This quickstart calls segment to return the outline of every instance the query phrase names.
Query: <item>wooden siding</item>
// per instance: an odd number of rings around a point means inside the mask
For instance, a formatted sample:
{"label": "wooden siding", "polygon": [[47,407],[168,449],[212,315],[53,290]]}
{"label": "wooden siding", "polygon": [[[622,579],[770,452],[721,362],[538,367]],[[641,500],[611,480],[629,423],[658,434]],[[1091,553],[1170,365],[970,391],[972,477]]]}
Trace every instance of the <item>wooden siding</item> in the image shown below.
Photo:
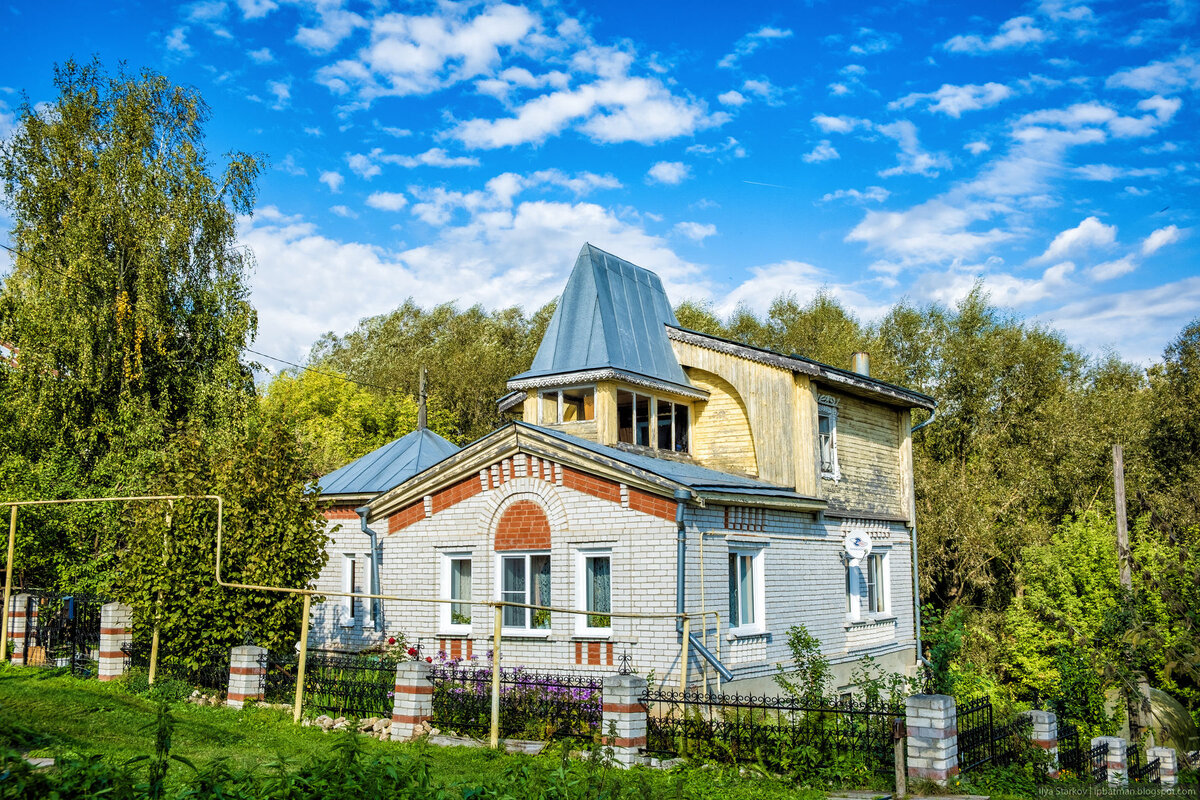
{"label": "wooden siding", "polygon": [[838,460],[841,472],[840,481],[821,478],[823,496],[830,502],[830,509],[907,518],[902,502],[900,419],[897,410],[848,395],[831,392],[827,387],[822,387],[819,392],[839,398],[836,428]]}
{"label": "wooden siding", "polygon": [[[792,371],[707,349],[681,341],[671,340],[677,358],[684,367],[698,369],[718,376],[733,387],[742,399],[751,433],[758,478],[784,486],[795,486],[794,438],[793,427],[795,423],[793,409],[794,378]],[[719,469],[716,465],[704,464]]]}
{"label": "wooden siding", "polygon": [[541,426],[554,430],[591,441],[598,442],[598,426],[596,421],[586,421],[584,422],[572,422],[557,424],[548,424]]}
{"label": "wooden siding", "polygon": [[809,377],[797,373],[794,377],[794,388],[793,397],[794,415],[793,454],[795,466],[795,488],[798,493],[812,497],[821,497],[820,468],[817,438],[818,424],[817,420],[818,408],[815,389]]}
{"label": "wooden siding", "polygon": [[746,409],[741,397],[733,386],[715,374],[695,368],[687,368],[687,374],[693,385],[711,393],[708,402],[695,402],[691,434],[691,454],[704,466],[723,471],[751,475],[758,475],[754,442],[748,421]]}

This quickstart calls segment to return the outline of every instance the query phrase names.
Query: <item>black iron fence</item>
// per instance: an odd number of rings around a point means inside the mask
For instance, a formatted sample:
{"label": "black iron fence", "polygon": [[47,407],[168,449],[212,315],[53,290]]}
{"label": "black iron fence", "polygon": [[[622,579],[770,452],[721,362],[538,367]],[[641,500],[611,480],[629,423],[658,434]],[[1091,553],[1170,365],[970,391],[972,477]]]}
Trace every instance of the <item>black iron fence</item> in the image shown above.
{"label": "black iron fence", "polygon": [[[310,651],[306,657],[303,697],[304,709],[331,715],[360,718],[376,716],[391,717],[397,660],[376,654],[336,654]],[[291,704],[294,700],[298,670],[298,657],[296,653],[262,655],[260,662],[264,669],[261,687],[266,702]]]}
{"label": "black iron fence", "polygon": [[1082,743],[1077,727],[1068,723],[1060,723],[1058,729],[1058,759],[1060,772],[1064,777],[1077,779],[1092,784],[1099,784],[1107,781],[1107,743],[1102,743],[1094,747]]}
{"label": "black iron fence", "polygon": [[[79,677],[90,677],[97,674],[102,600],[94,595],[79,593],[27,592],[28,596],[24,606],[15,610],[25,613],[25,637],[23,654],[17,661],[27,666],[50,667],[68,667]],[[14,618],[10,616],[10,629],[8,633],[11,639]]]}
{"label": "black iron fence", "polygon": [[1127,751],[1127,773],[1129,782],[1161,784],[1160,766],[1161,762],[1160,758],[1148,759],[1141,746],[1136,742],[1130,744]]}
{"label": "black iron fence", "polygon": [[[185,656],[160,654],[155,667],[155,679],[167,678],[182,681],[195,687],[223,693],[228,689],[231,652],[229,648],[213,648],[194,650]],[[134,641],[121,646],[126,671],[134,668],[149,671],[151,648],[150,642]]]}
{"label": "black iron fence", "polygon": [[981,697],[970,701],[956,704],[959,770],[962,774],[988,765],[1002,767],[1029,759],[1035,748],[1031,740],[1033,722],[1030,717],[1018,716],[1003,724],[997,725],[992,704],[989,697]]}
{"label": "black iron fence", "polygon": [[[603,677],[584,674],[544,674],[518,668],[501,670],[499,730],[501,736],[546,740],[557,738],[590,739],[601,732]],[[434,667],[429,676],[433,689],[433,713],[431,724],[443,730],[477,735],[489,730],[491,717],[492,671],[489,667],[467,667],[449,665]]]}
{"label": "black iron fence", "polygon": [[802,704],[788,698],[709,694],[697,692],[649,691],[642,698],[648,709],[648,749],[652,752],[700,756],[732,761],[753,761],[784,769],[847,758],[872,771],[890,773],[894,765],[893,720],[905,718],[904,702],[872,703],[851,699],[820,705]]}

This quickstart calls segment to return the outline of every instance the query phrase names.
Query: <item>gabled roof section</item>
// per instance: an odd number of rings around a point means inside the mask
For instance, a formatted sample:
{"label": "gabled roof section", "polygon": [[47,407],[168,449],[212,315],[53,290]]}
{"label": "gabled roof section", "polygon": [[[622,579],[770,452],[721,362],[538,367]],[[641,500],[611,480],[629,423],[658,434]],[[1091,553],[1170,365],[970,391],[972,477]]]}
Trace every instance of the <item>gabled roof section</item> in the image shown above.
{"label": "gabled roof section", "polygon": [[658,275],[588,244],[584,244],[529,371],[510,379],[510,383],[547,376],[603,369],[609,369],[691,389],[691,384],[674,356],[664,325],[678,325]]}
{"label": "gabled roof section", "polygon": [[319,479],[321,496],[358,495],[375,495],[393,488],[457,452],[461,449],[429,429],[418,429],[359,458]]}

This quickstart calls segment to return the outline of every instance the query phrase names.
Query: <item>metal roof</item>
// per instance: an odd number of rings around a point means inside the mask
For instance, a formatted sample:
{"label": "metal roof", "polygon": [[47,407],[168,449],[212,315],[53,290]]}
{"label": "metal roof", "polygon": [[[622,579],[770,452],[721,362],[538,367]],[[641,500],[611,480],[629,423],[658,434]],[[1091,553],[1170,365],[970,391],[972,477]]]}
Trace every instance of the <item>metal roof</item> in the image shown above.
{"label": "metal roof", "polygon": [[665,325],[678,325],[658,275],[588,244],[584,244],[529,371],[510,379],[516,381],[529,378],[601,368],[611,368],[686,387],[692,386],[676,359],[665,330]]}
{"label": "metal roof", "polygon": [[393,488],[458,451],[461,449],[429,429],[418,429],[373,451],[326,475],[319,480],[321,495],[345,495],[378,494]]}

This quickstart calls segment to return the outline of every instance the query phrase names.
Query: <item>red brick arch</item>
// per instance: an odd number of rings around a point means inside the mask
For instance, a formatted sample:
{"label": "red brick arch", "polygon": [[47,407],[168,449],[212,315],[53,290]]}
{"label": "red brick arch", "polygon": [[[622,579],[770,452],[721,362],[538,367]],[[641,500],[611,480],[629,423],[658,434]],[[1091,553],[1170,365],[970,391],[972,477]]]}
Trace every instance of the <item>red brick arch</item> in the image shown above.
{"label": "red brick arch", "polygon": [[551,545],[551,532],[548,517],[542,507],[534,501],[521,499],[513,503],[502,513],[496,528],[494,549],[498,551],[507,550],[524,550],[549,549]]}

